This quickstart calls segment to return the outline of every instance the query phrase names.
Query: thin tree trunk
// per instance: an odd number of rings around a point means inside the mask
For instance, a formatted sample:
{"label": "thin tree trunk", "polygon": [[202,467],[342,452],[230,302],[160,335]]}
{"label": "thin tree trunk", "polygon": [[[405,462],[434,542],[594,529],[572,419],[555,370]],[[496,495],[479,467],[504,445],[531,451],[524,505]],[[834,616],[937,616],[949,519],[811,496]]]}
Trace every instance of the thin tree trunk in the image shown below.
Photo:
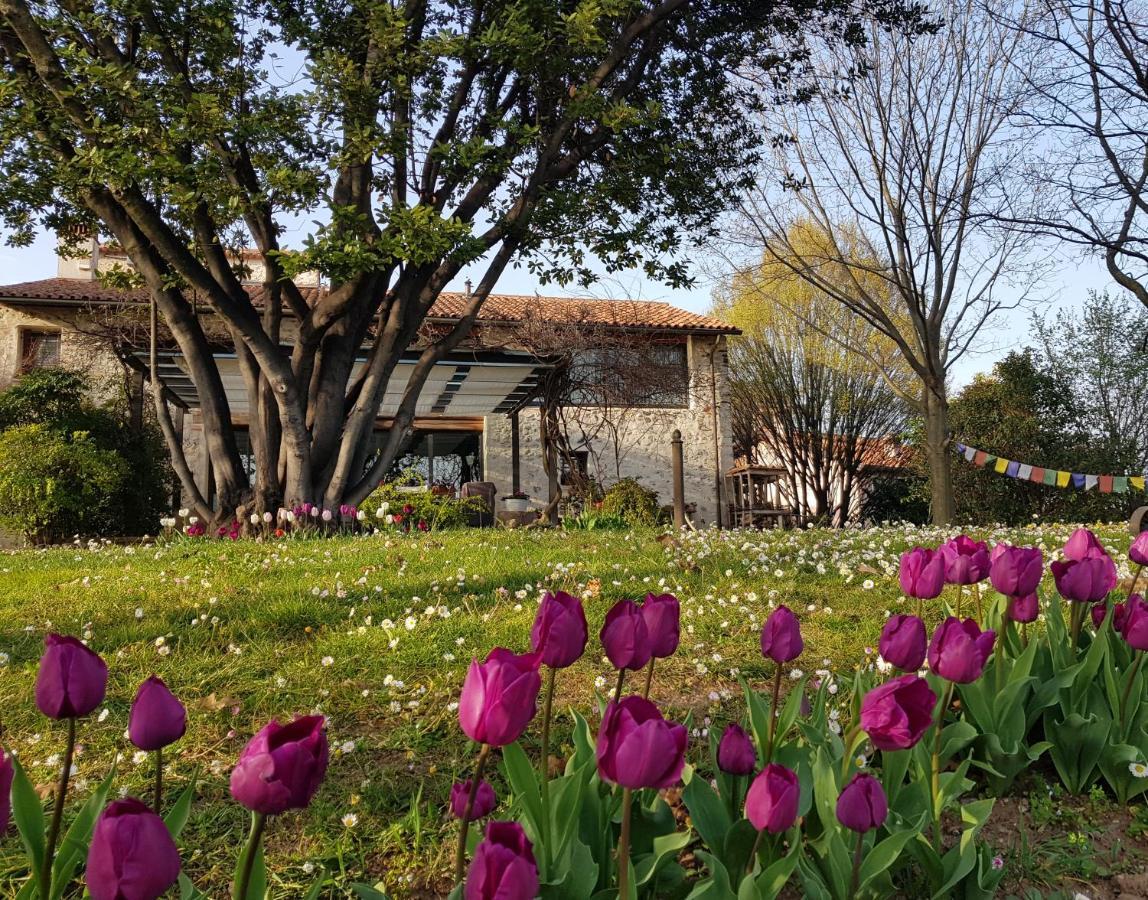
{"label": "thin tree trunk", "polygon": [[953,488],[951,461],[949,455],[949,412],[945,386],[934,384],[926,388],[924,397],[926,430],[925,439],[926,458],[928,463],[931,501],[931,516],[933,524],[949,524],[955,516],[955,502]]}

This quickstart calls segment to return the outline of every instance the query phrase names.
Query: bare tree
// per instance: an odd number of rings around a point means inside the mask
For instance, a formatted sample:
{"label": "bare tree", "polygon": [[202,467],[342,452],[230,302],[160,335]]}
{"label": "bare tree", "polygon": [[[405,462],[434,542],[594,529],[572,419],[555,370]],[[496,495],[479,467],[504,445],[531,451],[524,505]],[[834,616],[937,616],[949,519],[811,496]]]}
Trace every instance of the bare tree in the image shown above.
{"label": "bare tree", "polygon": [[1109,275],[1148,308],[1148,24],[1148,3],[1117,0],[1041,0],[1034,15],[1023,19],[1001,18],[1028,39],[1029,51],[1016,62],[1033,94],[1033,101],[1017,113],[1019,121],[1040,136],[1029,173],[1038,186],[1042,204],[1032,215],[1008,217],[1008,223],[1040,235],[1049,235],[1103,259]]}
{"label": "bare tree", "polygon": [[[776,260],[893,342],[917,378],[911,392],[897,388],[924,418],[933,521],[950,522],[954,509],[949,453],[947,378],[954,364],[970,350],[986,322],[1001,309],[1017,304],[1034,282],[1039,269],[1026,254],[1032,237],[999,227],[994,217],[1017,209],[1029,192],[1017,162],[1022,140],[1010,124],[1024,96],[1019,75],[1011,63],[1024,36],[965,1],[946,3],[938,11],[942,21],[934,32],[911,39],[873,24],[866,47],[847,50],[819,44],[810,48],[815,64],[823,73],[856,72],[849,80],[830,75],[791,89],[813,91],[813,101],[793,110],[773,143],[784,176],[782,187],[764,186],[746,201],[744,221],[756,252]],[[791,238],[802,222],[821,238],[797,242]],[[847,351],[868,356],[865,344],[848,344]]]}

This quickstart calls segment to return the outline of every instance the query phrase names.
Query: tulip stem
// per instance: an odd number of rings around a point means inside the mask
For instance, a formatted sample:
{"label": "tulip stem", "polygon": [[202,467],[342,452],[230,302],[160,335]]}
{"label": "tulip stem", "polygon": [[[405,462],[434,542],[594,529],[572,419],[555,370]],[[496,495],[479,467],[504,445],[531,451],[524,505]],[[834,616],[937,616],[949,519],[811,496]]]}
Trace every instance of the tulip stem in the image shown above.
{"label": "tulip stem", "polygon": [[961,618],[963,595],[963,586],[959,584],[955,585],[957,594],[957,600],[955,614],[958,619]]}
{"label": "tulip stem", "polygon": [[243,863],[235,887],[234,900],[248,900],[248,896],[255,859],[258,853],[266,823],[266,816],[261,813],[253,813],[251,827],[246,845],[243,851]]}
{"label": "tulip stem", "polygon": [[849,898],[856,898],[858,895],[859,883],[859,876],[862,859],[863,849],[863,841],[864,833],[859,831],[856,838],[856,843],[853,858],[851,881],[849,893]]}
{"label": "tulip stem", "polygon": [[490,749],[490,745],[485,743],[481,746],[476,762],[470,790],[461,820],[455,860],[455,884],[462,883],[465,873],[467,836],[473,808],[485,765]]}
{"label": "tulip stem", "polygon": [[1084,604],[1078,603],[1073,603],[1070,610],[1070,647],[1074,657],[1078,647],[1079,636],[1083,620],[1083,610]]}
{"label": "tulip stem", "polygon": [[552,703],[555,689],[556,669],[549,666],[544,704],[541,736],[540,781],[542,810],[541,836],[543,845],[542,849],[546,873],[549,874],[551,860],[550,833],[549,765],[550,737],[550,728],[552,712]]}
{"label": "tulip stem", "polygon": [[857,739],[861,732],[861,727],[859,723],[853,726],[846,734],[844,738],[844,748],[841,777],[843,786],[847,778],[853,757],[853,750],[856,743]]}
{"label": "tulip stem", "polygon": [[1121,735],[1123,735],[1125,724],[1126,711],[1132,688],[1136,680],[1137,675],[1145,654],[1144,652],[1139,652],[1131,670],[1128,681],[1122,695],[1119,710],[1119,719],[1121,730]]}
{"label": "tulip stem", "polygon": [[1001,632],[997,637],[995,641],[994,652],[995,685],[998,695],[1003,688],[1004,640],[1007,634],[1009,626],[1009,621],[1006,609],[1002,622]]}
{"label": "tulip stem", "polygon": [[765,764],[772,762],[776,728],[777,708],[779,699],[782,673],[780,664],[776,664],[770,711],[769,725],[767,731],[767,743],[765,755]]}
{"label": "tulip stem", "polygon": [[622,797],[622,810],[621,827],[618,852],[618,884],[620,900],[628,900],[629,863],[631,822],[632,790],[624,787]]}
{"label": "tulip stem", "polygon": [[1134,575],[1133,580],[1129,588],[1128,596],[1125,600],[1130,599],[1134,592],[1144,567],[1143,564],[1139,564]]}
{"label": "tulip stem", "polygon": [[984,617],[981,582],[976,582],[976,602],[978,623],[983,627],[985,623]]}
{"label": "tulip stem", "polygon": [[51,895],[54,855],[61,827],[64,808],[73,760],[76,741],[76,718],[68,718],[68,732],[64,759],[58,782],[52,817],[48,834],[40,881],[40,892],[42,900],[48,900]]}
{"label": "tulip stem", "polygon": [[935,850],[939,856],[942,852],[941,841],[941,826],[942,804],[940,781],[940,771],[941,761],[940,756],[943,726],[945,713],[951,701],[953,688],[953,683],[946,680],[942,695],[942,699],[937,713],[936,728],[932,758],[932,788],[934,812],[934,838]]}
{"label": "tulip stem", "polygon": [[157,748],[154,752],[155,773],[154,774],[154,788],[153,807],[154,811],[157,815],[161,815],[163,772],[163,767],[162,748]]}
{"label": "tulip stem", "polygon": [[654,667],[656,657],[651,656],[651,657],[646,670],[646,675],[643,698],[648,700],[651,690]]}
{"label": "tulip stem", "polygon": [[757,834],[748,859],[747,861],[745,875],[751,875],[754,869],[756,860],[765,834],[766,829],[763,827],[757,831]]}
{"label": "tulip stem", "polygon": [[626,669],[624,668],[619,669],[618,678],[614,694],[614,702],[617,703],[620,701],[624,684]]}

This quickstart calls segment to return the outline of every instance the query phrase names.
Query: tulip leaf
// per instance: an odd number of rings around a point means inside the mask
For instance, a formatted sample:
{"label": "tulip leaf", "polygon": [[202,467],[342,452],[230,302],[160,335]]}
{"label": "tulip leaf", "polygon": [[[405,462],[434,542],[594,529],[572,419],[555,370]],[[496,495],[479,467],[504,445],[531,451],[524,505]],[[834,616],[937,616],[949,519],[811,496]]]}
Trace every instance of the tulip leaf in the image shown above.
{"label": "tulip leaf", "polygon": [[686,783],[682,793],[682,799],[690,815],[691,820],[706,845],[716,851],[723,847],[731,822],[729,812],[706,780],[694,770]]}
{"label": "tulip leaf", "polygon": [[200,891],[190,880],[185,874],[181,873],[179,877],[180,900],[207,900],[207,895]]}
{"label": "tulip leaf", "polygon": [[325,869],[321,869],[319,874],[316,878],[311,887],[305,896],[304,900],[318,900],[327,881],[328,877],[328,873]]}
{"label": "tulip leaf", "polygon": [[[388,900],[388,895],[379,890],[374,886],[363,883],[352,883],[351,889],[355,896],[360,900]],[[462,896],[461,886],[452,891],[450,897]]]}
{"label": "tulip leaf", "polygon": [[[263,841],[259,841],[254,850],[254,856],[251,867],[251,872],[245,897],[236,897],[232,900],[265,900],[267,888],[267,876],[264,857]],[[245,846],[238,855],[234,883],[238,885],[246,862],[247,850]],[[252,812],[253,829],[256,814]]]}
{"label": "tulip leaf", "polygon": [[966,721],[960,720],[944,728],[941,734],[941,752],[940,757],[943,762],[947,761],[970,745],[978,736],[977,729]]}
{"label": "tulip leaf", "polygon": [[[759,900],[774,900],[788,882],[797,866],[802,850],[799,828],[790,832],[790,850],[786,855],[772,862],[756,878],[751,880],[755,892],[750,896]],[[739,898],[746,885],[744,879],[739,892]]]}
{"label": "tulip leaf", "polygon": [[1074,712],[1063,720],[1057,720],[1052,709],[1045,713],[1044,722],[1046,733],[1052,743],[1049,753],[1058,774],[1071,794],[1080,794],[1093,782],[1097,765],[1108,739],[1112,723],[1101,719],[1095,714],[1086,717]]}
{"label": "tulip leaf", "polygon": [[195,797],[198,775],[198,769],[192,775],[190,782],[181,792],[172,806],[163,818],[173,839],[178,839],[190,816],[191,807]]}
{"label": "tulip leaf", "polygon": [[746,699],[749,713],[750,723],[758,748],[759,757],[764,761],[769,729],[770,713],[766,701],[752,689],[743,675],[740,679]]}
{"label": "tulip leaf", "polygon": [[520,803],[526,820],[525,825],[536,840],[541,834],[542,812],[541,797],[536,772],[529,758],[518,742],[503,747],[503,766],[516,801]]}
{"label": "tulip leaf", "polygon": [[662,868],[677,857],[678,853],[686,847],[692,840],[692,833],[688,830],[683,830],[657,836],[652,840],[652,852],[643,856],[636,861],[634,867],[638,885],[644,885],[652,881]]}
{"label": "tulip leaf", "polygon": [[914,827],[894,833],[875,844],[864,857],[859,872],[859,882],[862,889],[870,885],[873,880],[887,871],[899,858],[906,844],[916,836],[924,826],[925,820],[923,816]]}
{"label": "tulip leaf", "polygon": [[691,892],[687,895],[686,900],[737,900],[731,886],[729,873],[723,864],[713,855],[703,850],[697,850],[694,855],[709,871],[709,876],[696,884]]}
{"label": "tulip leaf", "polygon": [[105,804],[113,783],[116,772],[114,765],[107,775],[80,809],[64,836],[57,851],[53,867],[51,898],[57,900],[64,895],[65,890],[69,887],[77,867],[86,856],[96,821]]}
{"label": "tulip leaf", "polygon": [[15,822],[25,848],[32,874],[29,884],[39,887],[39,874],[42,870],[45,851],[45,817],[40,798],[17,757],[13,754],[11,758],[14,770],[14,776],[11,791],[11,805],[12,817]]}

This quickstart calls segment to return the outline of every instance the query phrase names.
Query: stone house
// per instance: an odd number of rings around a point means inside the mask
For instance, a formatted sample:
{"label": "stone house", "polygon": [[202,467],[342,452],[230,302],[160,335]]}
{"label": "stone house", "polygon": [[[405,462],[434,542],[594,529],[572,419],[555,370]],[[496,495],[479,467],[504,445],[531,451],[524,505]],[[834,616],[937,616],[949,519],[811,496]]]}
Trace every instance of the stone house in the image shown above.
{"label": "stone house", "polygon": [[[568,478],[547,473],[542,453],[542,389],[553,363],[548,347],[539,347],[538,329],[558,326],[578,344],[577,357],[593,370],[598,344],[646,348],[633,368],[660,386],[624,403],[613,399],[608,410],[592,398],[563,404],[561,416],[569,451],[564,458],[604,485],[629,476],[657,492],[663,505],[671,501],[671,433],[677,428],[684,438],[685,500],[696,507],[695,524],[719,522],[723,511],[723,474],[733,463],[726,367],[726,340],[738,331],[722,321],[659,303],[493,294],[486,302],[471,339],[437,366],[422,393],[412,436],[396,476],[415,470],[432,482],[452,486],[471,480],[493,481],[500,496],[520,491],[530,495],[535,506],[543,507]],[[0,389],[30,366],[61,366],[84,371],[100,398],[123,391],[138,414],[143,414],[150,333],[146,292],[110,287],[107,274],[131,267],[115,247],[93,246],[88,257],[60,260],[56,277],[0,287]],[[176,346],[159,333],[158,376],[174,397],[174,417],[198,483],[210,494],[211,462],[203,451],[196,391]],[[246,441],[247,398],[233,353],[224,342],[214,355],[222,375],[241,447]],[[457,321],[467,295],[444,292],[431,310],[428,329]],[[397,403],[411,363],[400,364],[377,418],[376,432],[386,430]],[[597,359],[599,374],[617,379],[616,352],[607,366]],[[300,278],[305,293],[324,289],[318,278]],[[258,293],[262,272],[247,269],[251,292]]]}

